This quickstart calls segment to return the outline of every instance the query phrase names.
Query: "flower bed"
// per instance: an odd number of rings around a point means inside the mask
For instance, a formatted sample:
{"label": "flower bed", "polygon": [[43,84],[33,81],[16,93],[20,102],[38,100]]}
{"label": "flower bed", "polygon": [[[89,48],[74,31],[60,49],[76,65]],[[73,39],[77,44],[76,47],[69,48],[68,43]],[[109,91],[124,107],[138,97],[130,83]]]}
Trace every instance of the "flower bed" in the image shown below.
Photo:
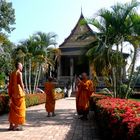
{"label": "flower bed", "polygon": [[[25,99],[26,103],[26,107],[29,107],[35,105],[41,104],[46,102],[46,97],[45,93],[38,93],[36,94],[26,94]],[[0,115],[5,114],[3,113],[8,113],[9,109],[9,96],[7,95],[0,95]],[[55,96],[56,100],[60,99],[64,97],[64,94],[62,93],[56,93]]]}
{"label": "flower bed", "polygon": [[0,95],[0,115],[1,115],[8,112],[9,110],[9,96],[5,95]]}
{"label": "flower bed", "polygon": [[93,98],[92,98],[95,105],[94,110],[95,108],[95,114],[97,121],[98,124],[105,139],[116,140],[140,140],[140,102],[138,102],[130,100],[115,98],[108,97],[102,96],[97,96],[95,94]]}
{"label": "flower bed", "polygon": [[45,103],[46,99],[45,97],[46,97],[45,93],[39,93],[35,94],[26,94],[25,99],[26,103],[26,107],[27,107],[40,104]]}

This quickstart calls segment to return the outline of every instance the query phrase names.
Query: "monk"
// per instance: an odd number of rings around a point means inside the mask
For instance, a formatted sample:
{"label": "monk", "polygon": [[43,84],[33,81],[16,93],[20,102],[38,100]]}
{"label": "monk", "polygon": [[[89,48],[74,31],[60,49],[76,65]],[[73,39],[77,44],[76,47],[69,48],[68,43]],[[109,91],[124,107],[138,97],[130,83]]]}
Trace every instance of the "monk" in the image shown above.
{"label": "monk", "polygon": [[52,113],[52,116],[55,116],[55,98],[54,93],[55,83],[54,85],[53,80],[50,76],[48,79],[48,82],[45,83],[45,88],[46,98],[46,102],[45,106],[46,110],[48,113],[47,117],[51,117],[50,113]]}
{"label": "monk", "polygon": [[89,112],[89,101],[90,97],[93,92],[93,82],[90,80],[88,80],[87,75],[86,73],[82,73],[82,75],[81,80],[79,77],[77,80],[77,84],[78,90],[76,96],[76,106],[78,115],[82,116],[78,118],[82,119],[80,120],[86,120],[88,119],[87,116]]}
{"label": "monk", "polygon": [[23,130],[22,127],[22,126],[25,122],[25,112],[26,108],[25,103],[25,99],[24,86],[22,78],[22,71],[23,67],[21,63],[17,62],[15,66],[16,68],[16,70],[11,73],[10,78],[8,89],[8,93],[10,98],[10,104],[9,121],[10,123],[9,130],[13,130],[17,131],[19,130]]}

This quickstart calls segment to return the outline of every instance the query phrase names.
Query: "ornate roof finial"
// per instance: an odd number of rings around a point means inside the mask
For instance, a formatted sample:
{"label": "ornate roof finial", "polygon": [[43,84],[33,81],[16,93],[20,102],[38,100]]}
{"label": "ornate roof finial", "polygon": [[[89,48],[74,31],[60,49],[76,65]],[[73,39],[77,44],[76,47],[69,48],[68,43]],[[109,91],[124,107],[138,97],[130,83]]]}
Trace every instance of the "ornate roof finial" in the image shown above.
{"label": "ornate roof finial", "polygon": [[81,16],[79,17],[83,18],[84,17],[83,14],[83,9],[81,4]]}
{"label": "ornate roof finial", "polygon": [[83,15],[82,3],[81,6],[81,15]]}

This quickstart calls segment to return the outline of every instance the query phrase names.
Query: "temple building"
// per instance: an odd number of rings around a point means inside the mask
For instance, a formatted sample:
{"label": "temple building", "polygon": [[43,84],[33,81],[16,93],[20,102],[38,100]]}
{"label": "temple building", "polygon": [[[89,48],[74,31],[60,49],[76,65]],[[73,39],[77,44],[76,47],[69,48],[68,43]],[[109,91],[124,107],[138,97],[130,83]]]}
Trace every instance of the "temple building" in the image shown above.
{"label": "temple building", "polygon": [[[93,31],[85,21],[85,24],[81,24],[81,21],[84,21],[85,19],[82,13],[82,11],[79,19],[77,23],[73,29],[70,34],[59,47],[61,54],[59,61],[57,65],[57,78],[60,86],[61,85],[63,87],[68,83],[69,83],[73,84],[76,77],[80,75],[82,72],[86,72],[89,76],[90,77],[92,77],[92,71],[93,71],[86,56],[87,45],[94,41],[96,39]],[[94,35],[92,36],[87,37],[84,39],[79,39],[79,37],[80,37],[86,33],[90,33]],[[101,83],[100,80],[98,86],[100,87],[104,87],[104,83],[101,79]],[[126,70],[125,66],[122,70],[124,75],[125,78],[126,76]],[[127,59],[129,55],[130,54],[127,54],[123,53],[125,59]],[[102,79],[102,77],[100,78]]]}
{"label": "temple building", "polygon": [[89,25],[85,23],[86,24],[81,24],[81,21],[85,20],[84,15],[83,17],[82,11],[79,19],[76,25],[73,29],[70,34],[59,47],[60,51],[61,51],[61,55],[57,70],[57,77],[58,81],[60,81],[64,84],[69,81],[72,82],[76,76],[79,76],[82,72],[86,72],[89,76],[91,73],[90,67],[88,59],[86,59],[86,55],[85,54],[87,45],[92,42],[95,38],[93,36],[85,38],[86,39],[77,39],[85,33],[89,32],[93,33],[93,32],[89,26]]}

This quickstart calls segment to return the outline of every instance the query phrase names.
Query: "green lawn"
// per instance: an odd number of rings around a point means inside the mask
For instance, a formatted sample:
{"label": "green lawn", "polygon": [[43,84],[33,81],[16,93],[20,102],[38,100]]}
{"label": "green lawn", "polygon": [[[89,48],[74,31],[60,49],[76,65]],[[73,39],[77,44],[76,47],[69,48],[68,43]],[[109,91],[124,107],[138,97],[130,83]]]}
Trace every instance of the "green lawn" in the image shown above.
{"label": "green lawn", "polygon": [[131,100],[138,101],[140,102],[140,99],[130,98]]}

